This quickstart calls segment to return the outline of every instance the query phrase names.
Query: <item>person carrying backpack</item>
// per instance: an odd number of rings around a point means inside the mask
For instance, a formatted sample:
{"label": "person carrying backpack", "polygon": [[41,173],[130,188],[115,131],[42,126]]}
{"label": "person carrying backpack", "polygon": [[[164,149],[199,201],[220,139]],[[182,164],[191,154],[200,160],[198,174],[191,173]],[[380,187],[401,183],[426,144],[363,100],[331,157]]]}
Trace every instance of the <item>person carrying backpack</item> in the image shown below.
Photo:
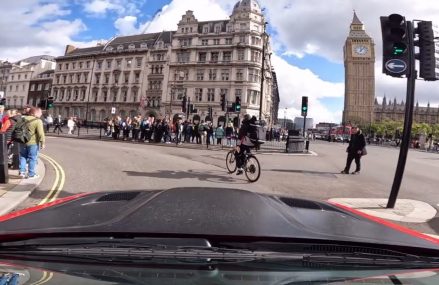
{"label": "person carrying backpack", "polygon": [[[43,124],[40,118],[42,115],[42,109],[32,107],[29,112],[29,116],[23,116],[15,125],[12,134],[12,140],[15,142],[21,143],[19,162],[19,175],[23,178],[32,179],[40,177],[35,171],[39,150],[45,149],[45,134]],[[26,168],[28,164],[28,175],[26,175]]]}

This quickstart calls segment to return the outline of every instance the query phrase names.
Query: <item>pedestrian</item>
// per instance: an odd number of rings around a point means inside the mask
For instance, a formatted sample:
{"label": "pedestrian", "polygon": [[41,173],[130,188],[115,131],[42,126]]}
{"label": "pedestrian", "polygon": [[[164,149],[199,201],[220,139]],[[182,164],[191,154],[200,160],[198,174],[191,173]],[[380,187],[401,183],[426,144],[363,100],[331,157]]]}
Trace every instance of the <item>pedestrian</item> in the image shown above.
{"label": "pedestrian", "polygon": [[349,174],[350,167],[353,160],[355,160],[356,166],[356,170],[351,174],[359,174],[361,169],[361,165],[360,161],[362,156],[366,154],[365,148],[366,144],[365,138],[361,130],[356,126],[352,126],[352,133],[347,150],[346,151],[348,154],[347,158],[346,165],[343,171],[340,172],[343,174]]}
{"label": "pedestrian", "polygon": [[67,123],[68,130],[68,134],[71,134],[72,136],[73,132],[75,126],[75,123],[73,119],[73,117],[70,117]]}
{"label": "pedestrian", "polygon": [[0,122],[1,122],[3,118],[6,114],[5,111],[5,107],[4,105],[0,105]]}
{"label": "pedestrian", "polygon": [[213,127],[211,122],[207,123],[205,127],[206,139],[206,143],[207,149],[211,143],[211,140],[213,136]]}
{"label": "pedestrian", "polygon": [[[29,179],[38,178],[39,176],[36,172],[36,167],[38,156],[39,150],[45,149],[45,135],[44,131],[43,124],[40,118],[42,115],[42,111],[40,108],[36,108],[32,107],[34,108],[30,108],[28,116],[23,116],[23,120],[27,121],[27,126],[30,137],[30,140],[26,143],[21,145],[20,151],[19,166],[19,175],[23,178],[27,177]],[[26,176],[26,168],[28,165],[28,173]]]}
{"label": "pedestrian", "polygon": [[140,114],[139,116],[135,116],[132,121],[131,125],[132,131],[132,141],[137,141],[139,136],[140,128],[140,121],[141,119]]}
{"label": "pedestrian", "polygon": [[198,128],[198,131],[200,139],[200,144],[205,144],[206,136],[207,135],[206,126],[203,120],[202,120]]}
{"label": "pedestrian", "polygon": [[54,122],[53,118],[51,114],[48,114],[46,118],[46,132],[49,132],[50,128],[53,124]]}
{"label": "pedestrian", "polygon": [[176,139],[175,138],[176,145],[182,144],[183,132],[184,125],[183,125],[181,117],[180,119],[179,117],[175,125],[175,129]]}
{"label": "pedestrian", "polygon": [[199,126],[200,126],[198,121],[197,121],[195,122],[194,123],[193,130],[191,138],[192,144],[194,141],[194,137],[196,142],[197,144],[201,143],[199,142],[201,137],[199,135]]}
{"label": "pedestrian", "polygon": [[230,147],[232,146],[232,137],[234,133],[234,129],[232,124],[233,123],[229,122],[225,130],[225,133],[227,141],[227,146]]}
{"label": "pedestrian", "polygon": [[62,120],[61,115],[58,115],[57,118],[54,119],[54,127],[55,125],[53,132],[54,133],[55,133],[57,129],[58,131],[59,132],[63,132],[61,128],[62,124]]}
{"label": "pedestrian", "polygon": [[225,133],[225,131],[222,125],[220,124],[217,128],[215,132],[216,137],[217,139],[217,143],[218,145],[222,145],[222,138],[224,137]]}

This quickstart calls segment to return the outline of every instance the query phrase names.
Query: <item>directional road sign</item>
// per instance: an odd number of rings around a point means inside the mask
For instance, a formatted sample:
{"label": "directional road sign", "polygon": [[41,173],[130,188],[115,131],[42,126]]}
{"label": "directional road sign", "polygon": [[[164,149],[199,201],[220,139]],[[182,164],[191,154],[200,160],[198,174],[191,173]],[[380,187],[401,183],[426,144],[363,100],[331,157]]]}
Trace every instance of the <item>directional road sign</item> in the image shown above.
{"label": "directional road sign", "polygon": [[112,115],[116,114],[116,109],[117,108],[113,107],[111,109],[111,114],[114,114]]}
{"label": "directional road sign", "polygon": [[398,59],[391,59],[386,62],[385,67],[388,71],[396,74],[403,73],[407,68],[407,64],[405,61]]}

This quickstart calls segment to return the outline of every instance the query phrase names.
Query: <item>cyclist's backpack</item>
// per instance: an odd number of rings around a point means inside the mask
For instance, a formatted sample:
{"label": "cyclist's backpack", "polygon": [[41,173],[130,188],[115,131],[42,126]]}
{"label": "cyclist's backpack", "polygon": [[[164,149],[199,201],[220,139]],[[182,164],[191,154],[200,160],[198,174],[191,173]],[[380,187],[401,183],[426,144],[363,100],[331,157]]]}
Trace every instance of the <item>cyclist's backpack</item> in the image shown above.
{"label": "cyclist's backpack", "polygon": [[14,128],[12,134],[12,140],[16,142],[22,143],[26,143],[30,141],[31,137],[31,135],[29,129],[29,124],[34,121],[38,119],[36,118],[30,120],[26,120],[26,119],[22,117],[14,126]]}

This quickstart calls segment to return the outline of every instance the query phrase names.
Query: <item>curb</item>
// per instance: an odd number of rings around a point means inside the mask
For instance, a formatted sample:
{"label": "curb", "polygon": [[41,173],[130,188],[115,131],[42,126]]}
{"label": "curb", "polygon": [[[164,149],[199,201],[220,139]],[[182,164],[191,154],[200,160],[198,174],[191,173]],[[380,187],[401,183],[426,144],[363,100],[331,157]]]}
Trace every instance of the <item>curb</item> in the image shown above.
{"label": "curb", "polygon": [[38,158],[37,168],[36,166],[36,171],[40,176],[40,178],[34,180],[22,179],[20,183],[16,186],[3,195],[0,199],[0,215],[6,214],[14,209],[31,195],[32,192],[40,185],[44,178],[46,169],[44,164],[42,160]]}

